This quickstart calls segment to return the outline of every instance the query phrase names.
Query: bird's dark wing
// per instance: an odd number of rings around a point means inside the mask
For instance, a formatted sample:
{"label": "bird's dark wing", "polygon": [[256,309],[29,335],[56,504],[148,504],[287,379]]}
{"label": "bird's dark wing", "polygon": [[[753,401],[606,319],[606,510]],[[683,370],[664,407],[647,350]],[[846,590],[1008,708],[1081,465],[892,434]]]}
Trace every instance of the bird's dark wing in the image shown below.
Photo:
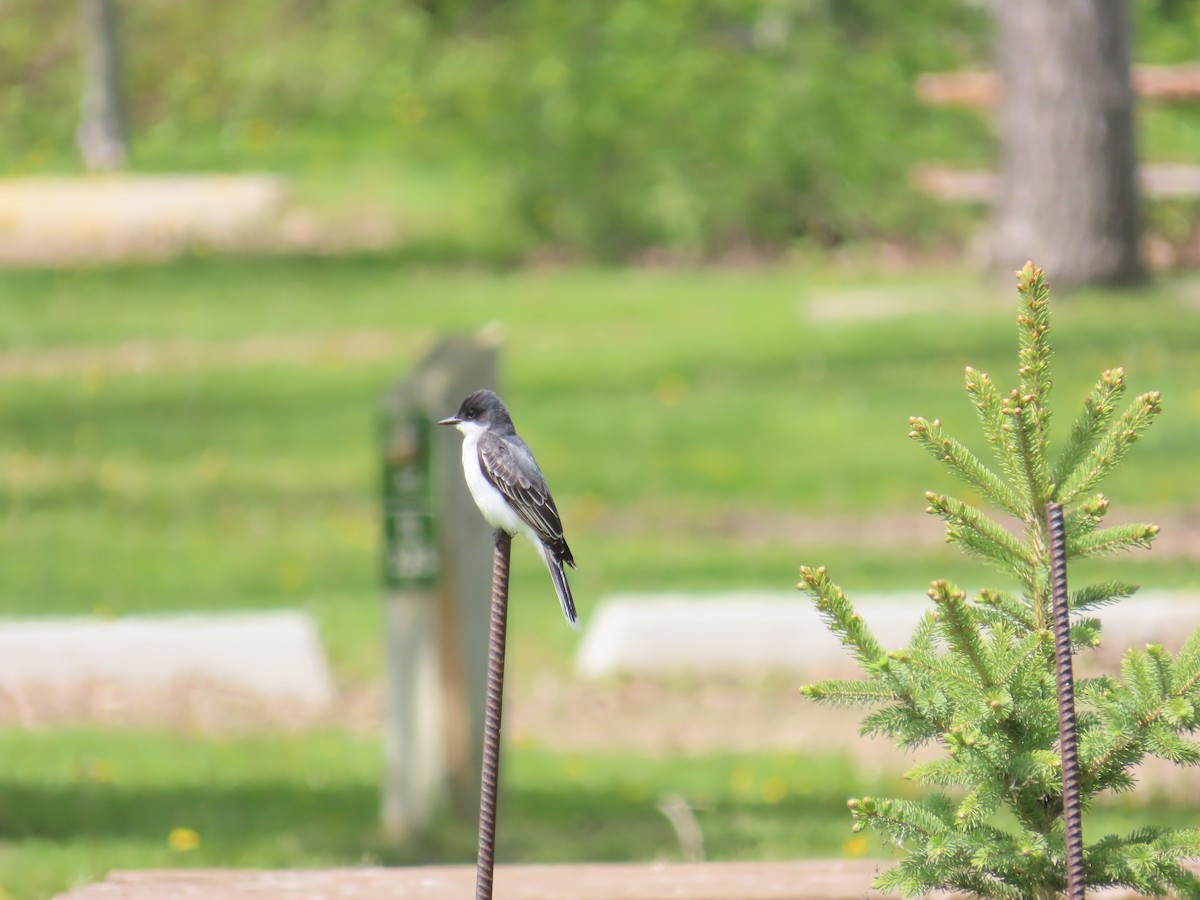
{"label": "bird's dark wing", "polygon": [[574,562],[564,537],[560,516],[544,479],[531,454],[526,450],[522,456],[508,441],[486,431],[480,437],[478,444],[479,465],[484,475],[509,501],[522,520],[530,526],[544,543],[553,550],[557,558],[572,566]]}

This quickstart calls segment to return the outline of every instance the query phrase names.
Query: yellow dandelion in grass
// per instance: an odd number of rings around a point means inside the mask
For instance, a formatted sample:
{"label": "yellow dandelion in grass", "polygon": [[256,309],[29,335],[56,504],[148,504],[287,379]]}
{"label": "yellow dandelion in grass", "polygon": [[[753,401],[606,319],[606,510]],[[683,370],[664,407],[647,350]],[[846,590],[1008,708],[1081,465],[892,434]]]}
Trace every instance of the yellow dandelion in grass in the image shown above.
{"label": "yellow dandelion in grass", "polygon": [[729,787],[734,795],[745,795],[751,790],[754,784],[755,778],[753,769],[746,765],[740,765],[735,768],[730,777]]}
{"label": "yellow dandelion in grass", "polygon": [[310,577],[307,568],[301,563],[297,561],[290,561],[282,564],[279,568],[279,585],[289,592],[295,592],[303,589],[309,585]]}
{"label": "yellow dandelion in grass", "polygon": [[79,387],[82,394],[88,397],[94,396],[100,393],[103,389],[105,385],[105,380],[104,373],[98,370],[90,369],[81,374],[79,382]]}
{"label": "yellow dandelion in grass", "polygon": [[781,778],[777,777],[771,777],[764,780],[761,790],[762,797],[765,802],[770,805],[776,805],[786,798],[788,791],[787,783]]}
{"label": "yellow dandelion in grass", "polygon": [[10,893],[3,885],[0,885],[0,900],[11,900],[12,895]]}
{"label": "yellow dandelion in grass", "polygon": [[563,773],[570,781],[582,781],[589,773],[589,769],[586,762],[581,757],[574,755],[570,755],[564,760],[563,767]]}
{"label": "yellow dandelion in grass", "polygon": [[843,855],[848,857],[857,858],[865,856],[868,852],[870,848],[870,841],[868,837],[864,835],[858,834],[849,838],[843,843],[842,848]]}
{"label": "yellow dandelion in grass", "polygon": [[266,149],[276,139],[276,130],[272,124],[261,119],[251,119],[244,125],[244,134],[245,142],[251,150],[258,151]]}
{"label": "yellow dandelion in grass", "polygon": [[629,784],[624,786],[620,792],[623,799],[632,804],[639,805],[645,804],[649,801],[650,797],[649,791],[642,785]]}
{"label": "yellow dandelion in grass", "polygon": [[190,828],[182,827],[176,827],[169,832],[168,839],[168,846],[173,850],[179,852],[187,852],[197,849],[200,844],[200,838],[196,831]]}
{"label": "yellow dandelion in grass", "polygon": [[107,761],[88,758],[83,758],[75,762],[72,769],[73,778],[77,781],[99,784],[111,784],[113,780],[113,768]]}

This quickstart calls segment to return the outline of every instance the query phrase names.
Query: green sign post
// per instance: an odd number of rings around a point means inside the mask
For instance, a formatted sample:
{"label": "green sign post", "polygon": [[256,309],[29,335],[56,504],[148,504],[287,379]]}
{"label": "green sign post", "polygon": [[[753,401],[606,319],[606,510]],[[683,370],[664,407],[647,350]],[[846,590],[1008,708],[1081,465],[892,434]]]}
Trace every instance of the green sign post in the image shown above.
{"label": "green sign post", "polygon": [[385,417],[382,425],[382,444],[383,584],[390,589],[432,589],[436,584],[439,568],[439,556],[435,530],[433,494],[431,438],[431,425],[427,417],[414,412],[394,422]]}
{"label": "green sign post", "polygon": [[461,439],[433,424],[456,410],[463,397],[481,387],[496,386],[496,342],[478,335],[445,338],[382,398],[378,428],[381,501],[381,564],[388,685],[382,825],[396,839],[426,829],[439,809],[447,806],[466,822],[475,817],[479,792],[489,613],[491,533],[474,506],[461,476]]}

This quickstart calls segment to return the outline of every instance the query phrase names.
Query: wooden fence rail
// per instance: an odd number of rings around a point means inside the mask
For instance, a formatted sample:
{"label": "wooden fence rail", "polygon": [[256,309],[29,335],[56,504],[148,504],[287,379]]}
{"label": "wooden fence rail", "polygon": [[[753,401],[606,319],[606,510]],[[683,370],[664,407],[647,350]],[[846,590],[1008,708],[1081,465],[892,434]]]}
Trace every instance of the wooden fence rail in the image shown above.
{"label": "wooden fence rail", "polygon": [[[946,73],[929,73],[919,77],[916,86],[917,95],[925,103],[932,106],[964,106],[977,109],[995,108],[1000,101],[1000,83],[995,73],[983,71],[967,71]],[[1135,66],[1133,73],[1134,88],[1139,97],[1162,102],[1190,101],[1200,99],[1200,63],[1171,66]]]}
{"label": "wooden fence rail", "polygon": [[[957,106],[980,110],[992,110],[1000,103],[1001,87],[997,74],[984,71],[963,71],[959,72],[924,74],[916,80],[916,93],[920,100],[931,106]],[[997,173],[980,169],[967,169],[943,165],[922,165],[910,171],[910,180],[921,192],[944,201],[989,204],[993,202],[1000,186]],[[1135,66],[1133,73],[1134,88],[1139,97],[1160,102],[1200,101],[1200,63],[1170,66]],[[1137,171],[1142,195],[1156,200],[1200,197],[1200,166],[1172,163],[1168,164],[1142,164]]]}

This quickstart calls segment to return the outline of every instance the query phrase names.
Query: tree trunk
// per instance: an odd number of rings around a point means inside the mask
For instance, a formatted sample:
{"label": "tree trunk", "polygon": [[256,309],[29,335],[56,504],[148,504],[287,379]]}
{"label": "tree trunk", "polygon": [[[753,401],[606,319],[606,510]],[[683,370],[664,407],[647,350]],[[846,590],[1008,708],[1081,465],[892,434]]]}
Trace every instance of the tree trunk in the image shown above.
{"label": "tree trunk", "polygon": [[80,0],[84,64],[81,118],[77,139],[84,164],[89,171],[103,171],[123,168],[127,155],[126,138],[120,86],[120,60],[116,0]]}
{"label": "tree trunk", "polygon": [[999,268],[1012,271],[1034,258],[1057,286],[1135,281],[1143,275],[1138,252],[1139,220],[1131,72],[1131,19],[1128,0],[996,0],[994,7],[998,25],[998,63],[1003,95],[1000,120],[1002,149],[1001,178],[991,258]]}

